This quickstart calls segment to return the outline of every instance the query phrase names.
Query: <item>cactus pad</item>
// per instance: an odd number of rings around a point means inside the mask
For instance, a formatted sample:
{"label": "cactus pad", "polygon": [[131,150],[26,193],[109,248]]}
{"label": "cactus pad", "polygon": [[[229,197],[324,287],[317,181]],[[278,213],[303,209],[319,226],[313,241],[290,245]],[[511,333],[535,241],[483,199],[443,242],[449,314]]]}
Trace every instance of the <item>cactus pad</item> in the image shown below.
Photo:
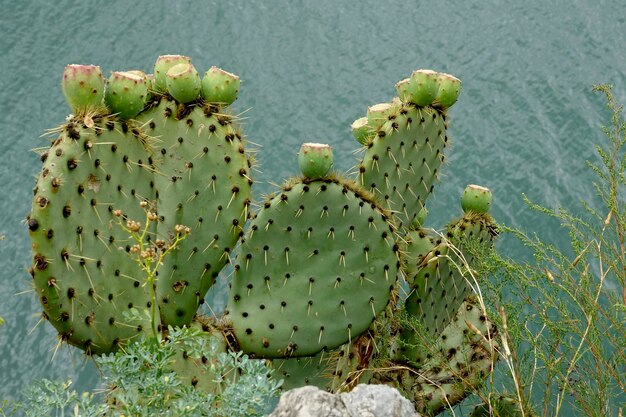
{"label": "cactus pad", "polygon": [[316,181],[297,179],[284,186],[282,191],[268,199],[253,221],[238,258],[228,306],[229,314],[242,349],[264,357],[283,357],[312,355],[324,349],[331,349],[351,340],[367,329],[378,313],[386,307],[395,284],[398,265],[397,249],[394,243],[394,229],[386,212],[382,210],[371,200],[371,196],[351,183],[336,176]]}
{"label": "cactus pad", "polygon": [[157,237],[166,240],[177,223],[191,228],[191,234],[183,241],[178,249],[170,254],[166,262],[159,271],[158,297],[162,320],[169,325],[181,325],[191,322],[200,303],[222,268],[229,260],[230,253],[242,233],[248,214],[252,181],[250,172],[252,163],[245,152],[244,139],[233,116],[218,112],[217,108],[210,105],[188,107],[180,106],[174,101],[163,99],[152,109],[137,118],[148,130],[151,135],[160,139],[155,145],[159,165],[153,170],[159,218]]}
{"label": "cactus pad", "polygon": [[[58,330],[62,339],[93,353],[105,352],[150,328],[146,319],[137,322],[124,318],[123,313],[135,307],[145,308],[150,302],[149,289],[145,286],[141,269],[128,252],[135,243],[119,225],[113,211],[120,208],[126,218],[141,221],[146,218],[140,202],[151,195],[151,158],[142,135],[129,137],[122,132],[125,126],[111,118],[98,116],[84,120],[75,117],[62,126],[59,136],[43,156],[44,163],[35,187],[33,207],[28,221],[34,255],[34,280],[46,317]],[[124,200],[127,204],[119,205],[120,200]]]}
{"label": "cactus pad", "polygon": [[394,102],[382,111],[370,112],[369,123],[372,132],[366,145],[364,156],[358,166],[358,183],[375,194],[383,207],[393,212],[398,228],[407,228],[412,222],[419,211],[423,208],[427,198],[431,192],[444,158],[443,152],[448,143],[446,128],[445,115],[438,110],[430,107],[419,108],[409,104]]}

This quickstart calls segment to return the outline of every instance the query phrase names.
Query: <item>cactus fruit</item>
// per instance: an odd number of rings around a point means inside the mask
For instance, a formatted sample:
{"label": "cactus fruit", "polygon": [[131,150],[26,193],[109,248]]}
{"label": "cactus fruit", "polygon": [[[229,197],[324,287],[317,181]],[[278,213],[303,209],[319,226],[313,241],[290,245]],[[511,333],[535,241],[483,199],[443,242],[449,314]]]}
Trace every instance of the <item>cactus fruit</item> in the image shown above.
{"label": "cactus fruit", "polygon": [[166,74],[166,82],[167,90],[174,99],[181,103],[188,103],[198,98],[201,88],[201,81],[198,72],[192,64],[188,63],[182,63],[174,66],[169,69]]}
{"label": "cactus fruit", "polygon": [[239,77],[216,67],[211,67],[205,74],[202,80],[202,88],[201,90],[202,96],[207,102],[225,105],[230,105],[236,100],[240,85],[240,81]]}
{"label": "cactus fruit", "polygon": [[167,86],[166,75],[169,69],[179,64],[191,64],[191,58],[179,55],[165,55],[159,57],[156,62],[154,68],[154,78],[153,89],[157,92],[163,93],[167,92]]}
{"label": "cactus fruit", "polygon": [[141,72],[130,71],[128,72],[113,72],[107,83],[105,98],[106,104],[111,111],[119,116],[120,119],[125,120],[136,117],[142,111],[147,101],[148,91],[148,87],[146,84],[146,76]]}
{"label": "cactus fruit", "polygon": [[91,65],[67,65],[63,75],[62,86],[64,95],[73,112],[77,114],[83,113],[88,110],[100,107],[104,96],[104,81],[100,67]]}
{"label": "cactus fruit", "polygon": [[369,137],[371,133],[371,129],[368,123],[368,117],[363,117],[354,121],[351,126],[352,131],[353,135],[358,142],[363,145],[366,145]]}
{"label": "cactus fruit", "polygon": [[[486,317],[483,303],[475,294],[479,279],[472,269],[474,248],[490,248],[497,233],[488,211],[492,194],[484,187],[469,186],[462,198],[463,217],[451,223],[443,236],[423,227],[427,213],[424,206],[438,176],[448,144],[447,111],[460,94],[460,81],[449,75],[421,69],[396,85],[399,98],[369,107],[367,115],[352,123],[352,133],[364,152],[352,179],[334,172],[331,146],[311,143],[303,144],[297,157],[302,175],[287,181],[251,215],[251,163],[237,119],[226,107],[237,98],[240,78],[213,66],[201,80],[189,57],[170,55],[158,58],[152,76],[139,71],[113,72],[105,88],[99,67],[69,65],[64,72],[63,89],[74,115],[53,132],[57,136],[42,156],[43,166],[34,190],[32,211],[27,220],[33,247],[32,277],[46,317],[59,331],[60,339],[94,354],[105,353],[147,334],[156,336],[168,327],[192,324],[205,295],[227,262],[234,265],[226,314],[218,326],[205,323],[206,339],[218,340],[219,350],[240,350],[258,358],[270,358],[288,387],[311,383],[332,391],[348,390],[359,383],[378,382],[394,385],[415,401],[420,411],[432,414],[463,399],[493,367],[496,328]],[[192,385],[212,391],[215,377],[182,350],[173,359],[170,367]]]}
{"label": "cactus fruit", "polygon": [[333,159],[332,150],[329,145],[314,143],[303,143],[298,154],[298,160],[299,166],[305,178],[310,179],[319,179],[327,176],[333,164]]}
{"label": "cactus fruit", "polygon": [[467,212],[471,211],[476,213],[483,214],[487,212],[491,204],[492,198],[491,191],[487,188],[475,185],[468,185],[463,194],[461,200],[461,204],[464,211]]}
{"label": "cactus fruit", "polygon": [[449,74],[442,73],[438,75],[439,88],[437,94],[433,103],[433,105],[445,110],[455,104],[460,93],[461,87],[461,83],[459,79]]}
{"label": "cactus fruit", "polygon": [[431,105],[435,99],[439,90],[438,73],[431,70],[417,70],[412,73],[411,77],[401,81],[396,84],[396,89],[400,98],[403,102],[410,103],[420,107],[423,107]]}

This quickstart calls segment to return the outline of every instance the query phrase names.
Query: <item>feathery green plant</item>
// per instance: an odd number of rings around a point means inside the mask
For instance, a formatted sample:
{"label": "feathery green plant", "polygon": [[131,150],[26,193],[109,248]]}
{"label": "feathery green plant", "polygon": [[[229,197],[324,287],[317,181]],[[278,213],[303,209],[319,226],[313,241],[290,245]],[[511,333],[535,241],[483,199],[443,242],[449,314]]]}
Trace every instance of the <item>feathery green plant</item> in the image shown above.
{"label": "feathery green plant", "polygon": [[584,214],[576,214],[569,208],[549,209],[525,198],[528,207],[541,215],[547,215],[559,221],[572,246],[564,249],[547,243],[540,237],[514,228],[502,227],[502,232],[513,236],[526,246],[532,256],[532,261],[523,261],[506,258],[493,251],[474,257],[479,261],[475,266],[481,273],[495,277],[482,286],[484,298],[490,304],[493,319],[501,331],[500,356],[503,363],[487,385],[478,391],[485,404],[481,409],[493,413],[475,415],[511,415],[496,413],[500,390],[523,406],[516,416],[559,416],[563,415],[615,417],[623,415],[626,402],[626,209],[626,123],[622,115],[623,107],[616,104],[609,85],[596,85],[594,91],[604,94],[611,117],[611,125],[602,127],[607,142],[595,146],[598,162],[587,162],[596,177],[594,185],[598,199],[594,201],[583,201]]}

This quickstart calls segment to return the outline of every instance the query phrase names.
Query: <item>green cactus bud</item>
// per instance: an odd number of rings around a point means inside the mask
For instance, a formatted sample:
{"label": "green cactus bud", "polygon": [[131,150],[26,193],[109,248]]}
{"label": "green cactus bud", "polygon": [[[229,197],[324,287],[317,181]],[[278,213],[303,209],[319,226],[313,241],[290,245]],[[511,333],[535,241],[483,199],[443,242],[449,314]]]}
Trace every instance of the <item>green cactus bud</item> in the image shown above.
{"label": "green cactus bud", "polygon": [[144,73],[140,71],[129,71],[127,72],[113,72],[108,81],[105,97],[105,101],[112,113],[117,113],[120,118],[124,120],[135,117],[143,108],[147,99],[148,90],[146,84],[146,77]]}
{"label": "green cactus bud", "polygon": [[455,104],[461,91],[461,83],[459,79],[449,74],[440,73],[438,77],[439,87],[436,98],[432,104],[445,110]]}
{"label": "green cactus bud", "polygon": [[92,65],[67,65],[63,73],[62,86],[64,95],[70,107],[76,115],[87,110],[102,106],[105,87],[104,81],[100,67]]}
{"label": "green cactus bud", "polygon": [[240,77],[213,66],[205,74],[202,80],[202,97],[207,101],[213,103],[217,103],[225,105],[231,105],[237,98],[240,85]]}
{"label": "green cactus bud", "polygon": [[382,103],[374,105],[368,108],[367,117],[368,123],[374,130],[378,130],[382,125],[388,121],[390,117],[393,117],[397,109],[392,103]]}
{"label": "green cactus bud", "polygon": [[374,135],[373,129],[369,126],[367,117],[363,117],[354,121],[351,126],[352,133],[355,138],[360,144],[365,145],[369,142]]}
{"label": "green cactus bud", "polygon": [[492,194],[489,189],[481,186],[471,184],[466,187],[461,199],[461,205],[464,213],[473,212],[481,214],[487,213],[491,205],[492,199]]}
{"label": "green cactus bud", "polygon": [[154,82],[152,88],[156,91],[163,93],[167,91],[166,75],[169,69],[178,64],[184,63],[191,64],[191,58],[186,56],[176,55],[166,55],[158,57],[154,67]]}
{"label": "green cactus bud", "polygon": [[404,102],[411,103],[421,107],[429,106],[435,99],[439,88],[439,84],[437,79],[439,75],[437,72],[430,70],[417,70],[412,73],[411,77],[401,81],[395,86],[400,98]]}
{"label": "green cactus bud", "polygon": [[174,66],[169,69],[166,74],[166,78],[167,90],[171,96],[181,103],[188,103],[198,98],[201,88],[201,81],[198,73],[194,66],[189,63],[182,63]]}
{"label": "green cactus bud", "polygon": [[301,145],[298,155],[298,161],[301,171],[305,178],[312,179],[318,179],[327,176],[333,164],[333,158],[332,149],[328,144],[310,143],[305,143]]}

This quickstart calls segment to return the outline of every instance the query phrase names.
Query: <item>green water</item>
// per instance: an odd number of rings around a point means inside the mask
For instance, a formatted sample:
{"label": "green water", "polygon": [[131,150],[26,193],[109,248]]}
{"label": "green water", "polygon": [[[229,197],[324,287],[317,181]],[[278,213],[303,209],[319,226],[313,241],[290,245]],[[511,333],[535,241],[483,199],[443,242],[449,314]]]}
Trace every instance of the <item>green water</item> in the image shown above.
{"label": "green water", "polygon": [[[366,113],[366,106],[391,99],[394,83],[418,68],[430,68],[454,74],[464,82],[460,101],[451,112],[450,135],[454,143],[442,181],[429,205],[432,225],[439,226],[458,213],[458,197],[468,182],[489,186],[495,194],[494,215],[499,221],[542,233],[554,243],[568,242],[554,224],[533,214],[522,204],[521,193],[549,206],[570,205],[595,195],[583,163],[592,156],[600,122],[608,123],[603,98],[590,92],[592,83],[611,82],[618,102],[626,102],[626,4],[623,0],[448,2],[406,2],[317,0],[313,1],[141,1],[0,0],[0,95],[0,134],[0,235],[6,235],[0,243],[0,314],[8,322],[0,330],[0,399],[16,396],[34,378],[72,379],[80,390],[97,385],[97,370],[77,351],[62,346],[52,360],[57,340],[53,329],[46,322],[35,328],[40,307],[33,293],[15,295],[29,289],[29,243],[23,220],[29,210],[31,191],[39,165],[37,156],[30,150],[46,144],[39,134],[63,121],[68,111],[60,90],[60,74],[67,63],[99,64],[105,71],[138,68],[149,72],[157,55],[174,53],[190,55],[199,71],[215,65],[239,74],[244,81],[235,111],[246,111],[245,130],[250,140],[261,145],[258,193],[270,191],[269,182],[278,182],[296,172],[295,154],[302,141],[328,142],[334,147],[337,169],[348,170],[355,162],[349,124]],[[500,245],[501,252],[515,251],[514,246],[505,240]]]}

